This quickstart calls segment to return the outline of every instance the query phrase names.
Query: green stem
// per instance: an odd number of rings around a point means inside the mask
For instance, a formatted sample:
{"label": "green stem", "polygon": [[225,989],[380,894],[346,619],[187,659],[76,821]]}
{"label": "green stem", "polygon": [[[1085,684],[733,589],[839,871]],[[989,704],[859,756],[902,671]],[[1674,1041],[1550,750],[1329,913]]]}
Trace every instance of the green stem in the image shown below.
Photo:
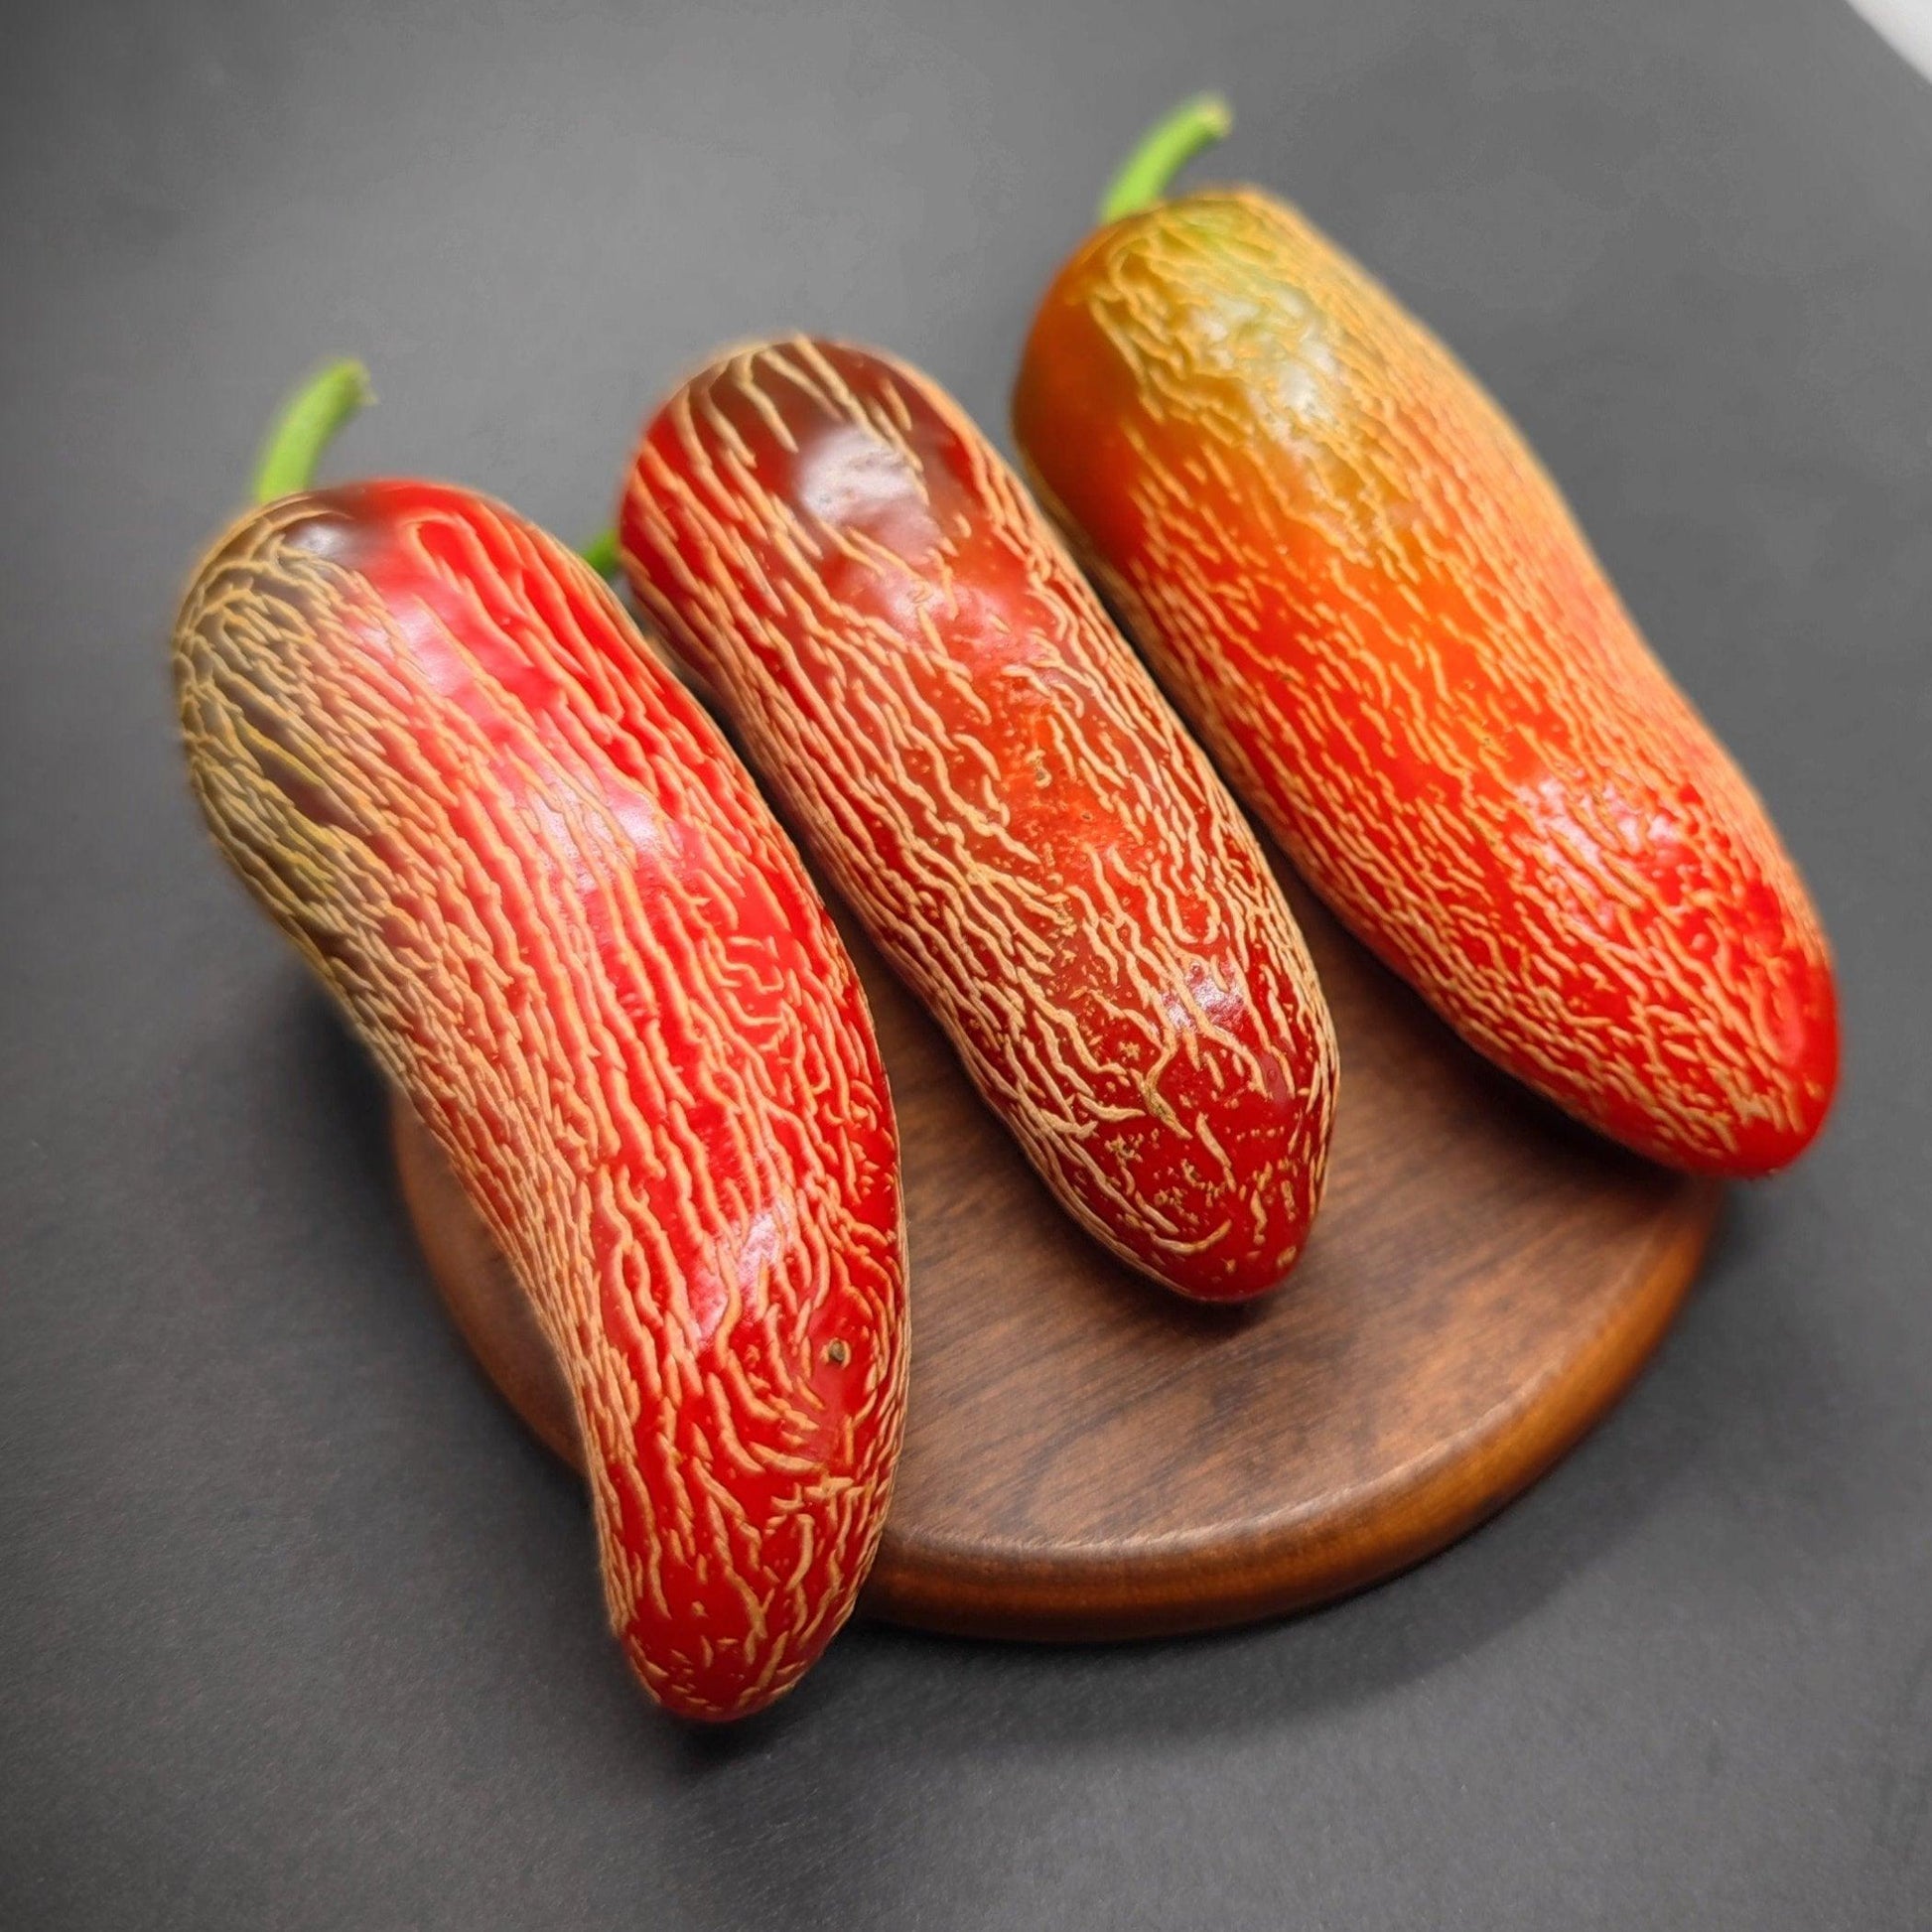
{"label": "green stem", "polygon": [[1184,100],[1150,128],[1111,181],[1099,205],[1098,218],[1104,225],[1155,204],[1164,196],[1174,175],[1189,159],[1227,135],[1233,122],[1228,102],[1216,93],[1203,93]]}
{"label": "green stem", "polygon": [[356,359],[339,359],[323,365],[289,397],[265,441],[253,480],[252,501],[262,504],[311,486],[319,460],[335,434],[374,397],[368,370]]}
{"label": "green stem", "polygon": [[619,574],[621,561],[618,531],[613,527],[606,527],[582,547],[579,554],[599,577],[610,580]]}

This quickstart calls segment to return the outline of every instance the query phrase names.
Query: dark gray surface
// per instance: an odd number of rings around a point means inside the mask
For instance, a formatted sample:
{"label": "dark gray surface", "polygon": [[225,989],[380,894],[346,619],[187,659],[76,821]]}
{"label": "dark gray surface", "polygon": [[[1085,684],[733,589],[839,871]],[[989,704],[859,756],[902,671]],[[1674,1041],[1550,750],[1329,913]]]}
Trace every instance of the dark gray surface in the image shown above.
{"label": "dark gray surface", "polygon": [[[0,1927],[1899,1927],[1932,1922],[1932,92],[1835,0],[1617,6],[1372,0],[869,5],[526,8],[360,4],[49,9],[10,17],[0,129],[6,512],[1,519],[4,1218],[0,1330]],[[1850,1047],[1840,1114],[1798,1172],[1738,1196],[1722,1252],[1655,1369],[1598,1437],[1506,1517],[1420,1573],[1324,1614],[1224,1639],[1058,1654],[855,1631],[786,1709],[729,1738],[684,1734],[643,1705],[603,1634],[581,1502],[469,1370],[423,1287],[388,1185],[370,1089],[298,972],[205,848],[178,772],[163,666],[171,603],[288,378],[325,350],[364,352],[388,400],[343,443],[335,471],[429,470],[485,485],[568,532],[596,525],[645,403],[718,341],[783,325],[839,330],[911,354],[997,425],[1020,331],[1118,149],[1157,106],[1204,80],[1233,89],[1243,122],[1221,165],[1293,195],[1446,333],[1529,429],[1656,643],[1753,772],[1812,880],[1841,951]]]}

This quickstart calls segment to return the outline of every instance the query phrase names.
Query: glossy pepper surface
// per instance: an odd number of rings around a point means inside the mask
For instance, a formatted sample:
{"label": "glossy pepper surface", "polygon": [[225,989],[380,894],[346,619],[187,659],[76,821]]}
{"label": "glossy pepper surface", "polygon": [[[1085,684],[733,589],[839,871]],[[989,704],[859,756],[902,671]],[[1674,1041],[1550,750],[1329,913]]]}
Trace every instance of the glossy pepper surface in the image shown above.
{"label": "glossy pepper surface", "polygon": [[282,495],[250,512],[214,546],[188,590],[174,637],[180,707],[195,789],[221,851],[298,947],[437,1139],[511,1263],[568,1377],[589,1471],[609,1612],[631,1665],[662,1703],[693,1719],[726,1719],[759,1708],[795,1682],[848,1614],[878,1540],[900,1434],[905,1360],[903,1248],[893,1112],[857,976],[793,849],[715,727],[657,662],[602,583],[570,552],[496,502],[438,483],[371,482]]}
{"label": "glossy pepper surface", "polygon": [[826,872],[953,1040],[969,1073],[1069,1211],[1122,1258],[1168,1286],[1197,1299],[1239,1299],[1277,1286],[1301,1252],[1324,1177],[1335,1082],[1333,1037],[1306,950],[1266,861],[1238,809],[1006,465],[955,404],[914,370],[851,345],[794,339],[729,354],[682,386],[647,425],[628,480],[619,531],[632,591],[675,652],[705,680]]}
{"label": "glossy pepper surface", "polygon": [[1053,279],[1033,325],[1014,400],[1014,427],[1030,474],[1233,782],[1344,921],[1481,1050],[1583,1120],[1661,1162],[1722,1174],[1758,1174],[1794,1159],[1819,1129],[1837,1081],[1838,1025],[1830,951],[1803,884],[1746,780],[1645,645],[1554,485],[1500,410],[1437,339],[1302,216],[1256,189],[1213,189],[1148,205],[1131,190]]}

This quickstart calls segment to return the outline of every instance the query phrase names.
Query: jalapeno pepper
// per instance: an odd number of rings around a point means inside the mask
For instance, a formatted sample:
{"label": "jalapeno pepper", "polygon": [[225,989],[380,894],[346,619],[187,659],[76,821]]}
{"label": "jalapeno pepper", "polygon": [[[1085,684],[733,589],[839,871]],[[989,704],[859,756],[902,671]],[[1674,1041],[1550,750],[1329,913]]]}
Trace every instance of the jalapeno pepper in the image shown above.
{"label": "jalapeno pepper", "polygon": [[449,484],[395,480],[309,488],[316,450],[359,395],[359,370],[344,364],[299,396],[264,466],[257,506],[215,543],[187,591],[173,645],[193,784],[221,852],[299,949],[438,1141],[511,1265],[567,1374],[588,1468],[610,1615],[633,1667],[653,1694],[682,1716],[723,1720],[759,1708],[796,1682],[849,1613],[879,1538],[901,1426],[905,1366],[903,1246],[894,1115],[857,974],[793,849],[718,730],[652,655],[604,584],[572,553],[498,503]]}
{"label": "jalapeno pepper", "polygon": [[725,355],[674,392],[646,428],[627,481],[621,522],[622,562],[639,602],[679,657],[703,677],[826,872],[953,1040],[967,1070],[1070,1213],[1118,1254],[1163,1284],[1201,1300],[1240,1299],[1277,1286],[1301,1252],[1325,1173],[1334,1092],[1334,1041],[1309,957],[1265,858],[1236,806],[1012,473],[957,405],[912,369],[853,345],[793,339]]}
{"label": "jalapeno pepper", "polygon": [[1258,189],[1214,189],[1159,200],[1173,166],[1226,125],[1218,102],[1192,102],[1156,132],[1115,184],[1099,226],[1056,274],[1034,321],[1014,398],[1014,428],[1029,473],[1234,784],[1345,922],[1479,1049],[1586,1122],[1661,1162],[1721,1174],[1758,1174],[1791,1161],[1818,1132],[1837,1082],[1838,1023],[1830,949],[1805,888],[1749,784],[1641,638],[1553,483],[1502,412],[1437,339],[1306,218]]}

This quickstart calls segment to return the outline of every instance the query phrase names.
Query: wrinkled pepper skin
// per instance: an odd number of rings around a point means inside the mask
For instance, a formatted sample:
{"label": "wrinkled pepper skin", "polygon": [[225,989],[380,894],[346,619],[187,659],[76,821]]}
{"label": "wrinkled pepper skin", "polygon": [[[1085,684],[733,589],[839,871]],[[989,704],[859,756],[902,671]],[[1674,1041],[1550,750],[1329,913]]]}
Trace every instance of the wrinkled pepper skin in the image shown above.
{"label": "wrinkled pepper skin", "polygon": [[189,590],[174,638],[180,706],[195,789],[221,851],[304,955],[441,1144],[518,1275],[569,1378],[588,1465],[609,1610],[631,1666],[663,1705],[695,1720],[737,1718],[777,1698],[810,1665],[850,1610],[880,1534],[900,1434],[905,1366],[904,1268],[894,1116],[857,976],[795,852],[717,730],[653,657],[608,591],[571,553],[500,506],[450,486],[387,481],[287,496],[248,516],[215,545]]}
{"label": "wrinkled pepper skin", "polygon": [[957,406],[917,373],[862,348],[795,339],[729,354],[680,388],[646,427],[622,498],[620,547],[632,592],[677,655],[706,682],[803,838],[896,968],[941,1023],[977,1085],[1073,1217],[1122,1258],[1174,1291],[1201,1300],[1243,1299],[1278,1286],[1300,1253],[1321,1192],[1336,1077],[1331,1028],[1301,936],[1246,821],[1010,470]]}
{"label": "wrinkled pepper skin", "polygon": [[1802,883],[1747,782],[1646,647],[1551,482],[1499,409],[1434,337],[1300,215],[1255,190],[1199,192],[1129,215],[1093,233],[1053,280],[1032,328],[1014,401],[1014,426],[1029,474],[1237,788],[1341,917],[1477,1047],[1583,1121],[1663,1163],[1720,1175],[1755,1175],[1789,1163],[1820,1128],[1836,1084],[1839,1026],[1828,945]]}

